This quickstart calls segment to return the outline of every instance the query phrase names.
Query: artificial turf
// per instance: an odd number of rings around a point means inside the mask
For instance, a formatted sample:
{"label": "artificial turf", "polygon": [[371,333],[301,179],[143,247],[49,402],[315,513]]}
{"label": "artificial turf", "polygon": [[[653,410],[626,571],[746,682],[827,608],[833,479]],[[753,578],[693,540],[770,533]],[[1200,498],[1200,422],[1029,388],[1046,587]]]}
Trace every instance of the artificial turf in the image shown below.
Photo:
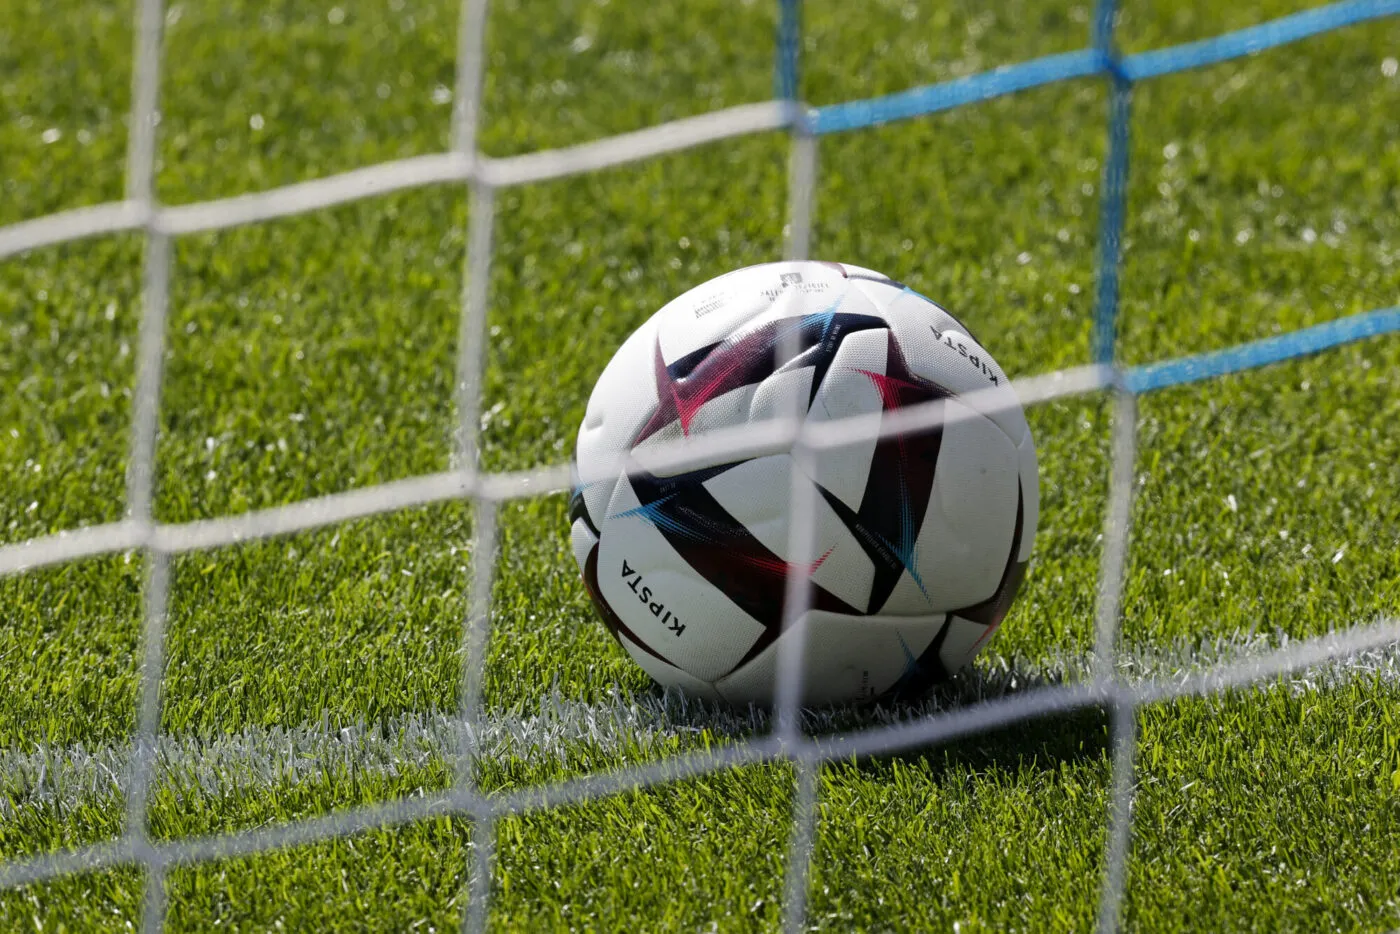
{"label": "artificial turf", "polygon": [[[468,198],[446,185],[176,242],[155,508],[165,522],[210,518],[446,468]],[[1385,19],[1135,89],[1118,358],[1135,364],[1218,347],[1397,302],[1400,271],[1400,20]],[[1300,361],[1145,396],[1121,643],[1130,655],[1307,636],[1400,613],[1400,339],[1390,335]],[[1391,663],[1141,710],[1125,923],[1132,930],[1382,930],[1400,925],[1400,684]],[[1014,377],[1088,362],[1107,99],[1102,80],[1082,80],[820,142],[814,254],[894,274],[963,317]],[[471,507],[443,504],[176,559],[162,695],[164,731],[213,739],[286,724],[372,724],[456,706],[470,571]],[[494,470],[565,462],[590,387],[616,344],[670,297],[725,270],[781,255],[788,138],[765,134],[499,195],[482,421],[484,465]],[[824,768],[807,918],[812,929],[1080,930],[1093,923],[1108,811],[1107,716],[1090,710],[933,748]],[[170,204],[231,195],[447,146],[457,9],[452,2],[198,2],[168,8],[157,192]],[[497,929],[774,929],[779,922],[794,780],[788,766],[758,765],[499,822],[490,918]],[[0,261],[0,537],[6,542],[121,517],[140,290],[141,238],[122,234]],[[572,143],[771,95],[775,4],[610,2],[493,4],[481,146],[495,156]],[[132,40],[127,4],[14,0],[0,8],[0,223],[121,197]],[[168,928],[380,930],[455,926],[472,857],[470,823],[444,818],[290,850],[170,870]],[[0,750],[19,753],[119,744],[134,726],[142,556],[103,557],[0,580]],[[485,681],[486,710],[503,718],[559,702],[601,710],[656,690],[597,624],[573,567],[560,495],[506,504]],[[821,3],[806,3],[802,95],[816,105],[887,92],[1087,44],[1090,3]],[[1107,479],[1108,406],[1090,396],[1033,408],[1044,504],[1033,564],[1013,614],[968,677],[1017,690],[1048,662],[1089,651]],[[202,785],[164,774],[150,795],[151,832],[161,839],[258,826],[447,786],[454,763],[433,756],[399,767]],[[566,755],[524,747],[475,762],[480,787],[497,792],[734,741],[747,730],[702,716],[632,742],[575,738]],[[0,893],[0,929],[123,930],[139,920],[142,874],[123,868]],[[50,799],[0,775],[0,858],[118,836],[124,804],[111,789]],[[1126,3],[1117,34],[1129,52],[1195,39],[1297,9],[1293,4]]]}

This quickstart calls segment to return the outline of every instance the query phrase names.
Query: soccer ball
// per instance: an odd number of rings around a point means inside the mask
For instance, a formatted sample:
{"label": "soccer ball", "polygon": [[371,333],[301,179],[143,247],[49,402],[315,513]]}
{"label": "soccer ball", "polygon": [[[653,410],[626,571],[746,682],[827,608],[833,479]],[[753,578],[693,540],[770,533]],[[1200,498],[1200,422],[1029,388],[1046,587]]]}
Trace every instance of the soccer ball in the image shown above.
{"label": "soccer ball", "polygon": [[[1022,410],[1004,372],[958,320],[898,281],[860,267],[824,262],[782,262],[740,269],[700,285],[667,304],[629,337],[605,368],[589,400],[577,444],[575,489],[570,510],[572,545],[589,593],[608,629],[632,658],[658,683],[731,704],[772,703],[780,646],[803,630],[803,703],[828,704],[918,693],[965,665],[998,629],[1023,578],[1036,530],[1039,495],[1035,447]],[[741,453],[706,454],[704,441],[717,431],[800,414],[810,424],[863,415],[835,447],[821,447],[800,463],[793,456],[792,433],[756,427]],[[799,565],[788,561],[794,469],[816,507],[816,540]],[[921,403],[943,411],[940,423],[881,438],[881,413]],[[784,596],[789,573],[810,577],[808,610],[784,630]]]}

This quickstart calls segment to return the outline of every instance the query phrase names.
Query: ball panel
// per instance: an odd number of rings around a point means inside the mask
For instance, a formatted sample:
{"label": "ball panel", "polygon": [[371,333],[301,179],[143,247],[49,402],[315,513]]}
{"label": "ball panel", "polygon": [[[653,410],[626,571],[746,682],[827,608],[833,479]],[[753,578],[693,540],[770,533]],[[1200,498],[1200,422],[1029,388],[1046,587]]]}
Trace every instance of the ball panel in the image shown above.
{"label": "ball panel", "polygon": [[587,562],[589,554],[598,543],[598,537],[583,519],[576,519],[571,526],[571,544],[573,553],[580,568],[584,568]]}
{"label": "ball panel", "polygon": [[[932,487],[914,551],[914,574],[906,575],[881,611],[894,614],[945,611],[988,599],[996,589],[1006,563],[1014,532],[1019,485],[1017,454],[1005,435],[994,425],[981,417],[953,418],[944,427]],[[961,402],[949,399],[944,403],[949,412],[969,414]]]}
{"label": "ball panel", "polygon": [[605,512],[618,476],[617,463],[630,448],[640,427],[657,407],[656,387],[651,381],[637,379],[637,374],[649,372],[650,355],[655,343],[656,327],[654,320],[643,325],[625,341],[603,371],[590,397],[577,442],[575,464],[578,485],[582,490],[587,511],[595,523]]}
{"label": "ball panel", "polygon": [[1029,562],[1017,559],[1022,550],[1022,541],[1026,531],[1023,500],[1018,505],[1013,536],[1005,566],[997,588],[989,598],[975,605],[953,611],[960,617],[988,627],[994,632],[1004,619],[1024,578]]}
{"label": "ball panel", "polygon": [[894,618],[851,615],[812,611],[743,667],[716,682],[714,687],[727,701],[737,704],[770,704],[774,698],[778,656],[783,640],[794,638],[805,631],[802,703],[818,705],[856,700],[869,701],[893,688],[914,666],[920,654],[937,635],[944,622],[944,616]]}
{"label": "ball panel", "polygon": [[677,688],[689,694],[713,701],[722,701],[723,698],[711,683],[694,677],[683,670],[660,659],[644,649],[625,635],[619,635],[618,640],[629,655],[652,679],[662,686]]}
{"label": "ball panel", "polygon": [[976,336],[963,321],[926,296],[896,280],[887,279],[868,281],[862,280],[854,283],[878,305],[887,316],[909,316],[917,323],[929,324],[939,331],[949,331],[959,334],[980,345]]}
{"label": "ball panel", "polygon": [[[693,355],[668,365],[659,347],[653,355],[652,371],[656,387],[657,406],[641,427],[633,443],[638,454],[669,443],[685,444],[684,439],[775,416],[805,412],[813,397],[813,387],[819,387],[845,341],[873,328],[887,335],[886,321],[874,315],[842,312],[839,298],[818,311],[782,317],[764,314],[718,344],[706,346],[699,357]],[[751,455],[765,450],[760,432],[746,452]],[[700,456],[687,466],[703,466],[709,461]],[[785,443],[775,437],[768,449]]]}
{"label": "ball panel", "polygon": [[[655,656],[658,661],[665,663],[665,659],[655,653],[655,651],[639,643],[627,624],[619,617],[601,591],[598,575],[599,549],[595,547],[589,550],[583,564],[583,576],[586,589],[608,632],[626,649],[626,641],[630,640],[634,648]],[[636,654],[630,649],[629,654]]]}
{"label": "ball panel", "polygon": [[962,401],[949,399],[944,405],[953,417],[945,428],[934,481],[934,495],[951,527],[966,536],[963,550],[982,552],[1000,557],[1010,537],[1020,491],[1018,454],[1006,435],[988,420],[972,417]]}
{"label": "ball panel", "polygon": [[747,267],[698,286],[664,306],[653,319],[658,322],[661,347],[668,362],[672,362],[708,344],[726,340],[758,322],[802,313],[811,305],[824,306],[845,289],[844,277],[818,263],[784,262]]}
{"label": "ball panel", "polygon": [[[951,316],[912,291],[902,291],[889,302],[885,311],[912,370],[921,376],[959,395],[968,395],[967,403],[1001,428],[1015,444],[1028,433],[1021,406],[1006,374],[987,351]],[[890,291],[877,284],[874,289]]]}
{"label": "ball panel", "polygon": [[[761,421],[782,418],[791,418],[794,413],[806,414],[813,372],[811,366],[795,370],[775,372],[760,381],[740,386],[708,399],[692,411],[688,409],[685,422],[675,418],[640,441],[633,450],[644,452],[716,431]],[[700,459],[691,462],[685,469],[694,469],[711,465]]]}
{"label": "ball panel", "polygon": [[[685,519],[642,502],[629,479],[620,482],[602,526],[598,554],[598,584],[601,595],[633,633],[637,642],[700,680],[711,681],[732,669],[764,631],[764,624],[752,617],[704,574],[705,568],[692,564],[698,553],[711,556],[724,546],[704,541],[708,534],[700,528],[685,528]],[[696,551],[683,557],[658,525],[666,525],[679,540],[691,539]]]}
{"label": "ball panel", "polygon": [[666,304],[654,317],[659,329],[659,344],[668,365],[708,345],[722,342],[753,321],[771,311],[779,290],[765,294],[764,286],[777,278],[759,265],[736,271],[696,287]]}
{"label": "ball panel", "polygon": [[941,573],[932,576],[921,568],[927,568],[929,564],[916,549],[911,562],[915,567],[915,571],[902,570],[885,600],[877,607],[872,607],[872,611],[895,616],[900,616],[931,612],[951,606],[945,594],[947,582],[943,580]]}
{"label": "ball panel", "polygon": [[[885,374],[888,334],[887,330],[868,330],[847,335],[838,349],[813,401],[808,417],[812,422],[826,422],[859,415],[879,413],[883,407],[880,389],[867,373]],[[877,439],[873,432],[860,435],[852,434],[849,445],[822,450],[815,460],[812,473],[817,483],[853,510],[859,510],[867,484]]]}
{"label": "ball panel", "polygon": [[748,421],[759,422],[776,419],[789,419],[796,415],[801,416],[807,413],[815,367],[802,366],[797,368],[780,370],[757,387],[750,404]]}
{"label": "ball panel", "polygon": [[956,615],[948,616],[947,633],[939,649],[939,662],[946,673],[950,675],[962,669],[972,660],[995,628],[969,620]]}
{"label": "ball panel", "polygon": [[[926,510],[920,520],[918,537],[908,566],[879,612],[891,614],[914,614],[948,610],[993,595],[1012,546],[1015,529],[1016,464],[1005,459],[1015,454],[1006,438],[993,424],[979,417],[955,419],[945,427]],[[946,400],[945,409],[956,415],[968,411],[955,400]],[[1012,508],[998,509],[1004,495],[1011,496]]]}
{"label": "ball panel", "polygon": [[[752,382],[716,395],[700,404],[688,417],[688,424],[679,420],[673,421],[667,428],[682,427],[682,435],[692,437],[747,423],[754,398],[760,387],[760,382]],[[707,465],[695,464],[692,468]],[[644,444],[650,444],[650,437]],[[669,436],[675,438],[673,431]]]}
{"label": "ball panel", "polygon": [[705,481],[705,488],[727,512],[764,546],[784,562],[772,569],[780,586],[786,587],[784,576],[790,571],[806,573],[816,585],[857,609],[868,607],[875,568],[849,528],[802,475],[798,481],[809,485],[810,500],[814,501],[816,537],[814,546],[801,568],[792,566],[789,548],[793,459],[787,455],[775,455],[739,464]]}

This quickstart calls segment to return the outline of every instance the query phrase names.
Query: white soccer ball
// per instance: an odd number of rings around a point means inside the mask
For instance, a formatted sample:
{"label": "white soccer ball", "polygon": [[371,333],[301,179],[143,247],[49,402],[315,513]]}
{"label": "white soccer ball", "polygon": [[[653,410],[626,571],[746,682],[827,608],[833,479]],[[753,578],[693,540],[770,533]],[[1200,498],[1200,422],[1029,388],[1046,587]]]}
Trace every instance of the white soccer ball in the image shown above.
{"label": "white soccer ball", "polygon": [[[931,301],[890,278],[853,265],[786,261],[742,269],[706,282],[667,304],[629,337],[608,364],[591,395],[577,443],[576,488],[570,509],[573,550],[603,621],[627,652],[656,682],[731,704],[772,703],[780,645],[802,633],[805,704],[837,703],[919,692],[965,665],[997,630],[1024,575],[1036,530],[1039,498],[1035,448],[1022,410],[1004,372],[961,323]],[[790,552],[789,529],[794,464],[790,434],[757,428],[740,454],[704,452],[707,435],[798,413],[813,423],[873,414],[843,429],[840,448],[818,450],[799,478],[816,510],[812,548]],[[941,424],[883,437],[876,426],[894,409],[925,403],[942,412]],[[783,629],[785,582],[789,572],[810,576],[808,611]],[[799,568],[788,555],[806,555]]]}

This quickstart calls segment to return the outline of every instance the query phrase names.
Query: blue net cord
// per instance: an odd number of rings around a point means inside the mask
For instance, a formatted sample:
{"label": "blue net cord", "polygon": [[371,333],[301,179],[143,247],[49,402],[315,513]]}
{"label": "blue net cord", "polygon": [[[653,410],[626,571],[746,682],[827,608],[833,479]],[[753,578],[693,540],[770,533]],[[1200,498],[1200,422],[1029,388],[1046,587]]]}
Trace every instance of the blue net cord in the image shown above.
{"label": "blue net cord", "polygon": [[1095,363],[1111,364],[1115,358],[1122,230],[1124,222],[1131,111],[1131,85],[1122,72],[1114,44],[1113,31],[1117,16],[1117,0],[1099,0],[1094,21],[1093,36],[1094,50],[1109,78],[1109,123],[1106,158],[1101,186],[1101,207],[1092,354]]}
{"label": "blue net cord", "polygon": [[1400,331],[1400,306],[1351,315],[1288,333],[1243,344],[1217,351],[1128,368],[1123,372],[1123,385],[1132,392],[1144,393],[1263,366],[1310,354],[1366,338]]}
{"label": "blue net cord", "polygon": [[1208,39],[1126,57],[1121,63],[1127,80],[1135,81],[1218,63],[1367,21],[1400,14],[1400,0],[1344,0],[1336,3],[1284,17]]}
{"label": "blue net cord", "polygon": [[799,72],[798,68],[801,37],[801,0],[779,0],[779,19],[775,73],[775,85],[776,95],[780,100],[793,101],[799,99]]}

